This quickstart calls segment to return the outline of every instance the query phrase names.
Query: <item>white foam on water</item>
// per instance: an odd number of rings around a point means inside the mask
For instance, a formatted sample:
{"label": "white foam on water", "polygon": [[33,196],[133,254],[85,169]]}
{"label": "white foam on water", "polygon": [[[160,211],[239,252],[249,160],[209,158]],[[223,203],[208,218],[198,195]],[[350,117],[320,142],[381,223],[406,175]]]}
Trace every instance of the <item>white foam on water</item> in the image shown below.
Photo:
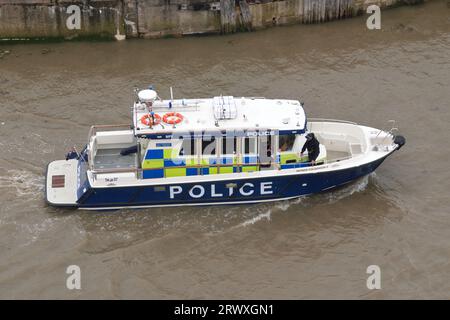
{"label": "white foam on water", "polygon": [[[358,193],[364,191],[367,187],[369,184],[369,176],[365,176],[354,182],[353,182],[346,186],[334,191],[329,192],[331,193],[326,194],[327,199],[329,203],[334,203],[338,201],[348,197],[354,194],[354,193]],[[375,176],[375,173],[370,174]]]}
{"label": "white foam on water", "polygon": [[233,230],[237,228],[250,226],[262,221],[270,222],[272,219],[272,215],[278,211],[286,212],[291,206],[300,204],[304,202],[306,196],[302,196],[294,199],[268,203],[259,205],[254,205],[246,207],[243,210],[242,207],[237,207],[230,209],[224,216],[228,221],[245,219],[244,221],[236,224],[230,228],[225,228],[225,230]]}
{"label": "white foam on water", "polygon": [[264,220],[270,221],[271,220],[271,216],[272,210],[270,210],[270,209],[263,213],[260,213],[257,215],[251,218],[246,220],[235,227],[246,227],[250,225],[253,225],[258,222]]}
{"label": "white foam on water", "polygon": [[[288,211],[291,207],[299,205],[306,206],[313,204],[309,200],[313,200],[317,199],[315,195],[309,195],[307,196],[301,196],[297,198],[293,199],[276,202],[269,208],[267,212],[261,213],[243,222],[236,226],[237,227],[252,225],[260,221],[265,219],[269,222],[271,219],[271,214],[274,213],[273,209],[279,210],[283,212]],[[340,189],[322,194],[326,198],[327,202],[331,204],[341,200],[350,196],[356,193],[361,192],[365,190],[369,184],[369,179],[375,176],[375,173],[372,174],[359,179]],[[320,199],[320,193],[318,196]]]}
{"label": "white foam on water", "polygon": [[40,196],[44,189],[45,178],[28,171],[24,170],[19,170],[13,169],[7,171],[7,175],[3,176],[0,176],[0,189],[15,189],[16,194],[20,197],[27,196],[33,196],[30,198],[36,198]]}
{"label": "white foam on water", "polygon": [[278,209],[279,209],[284,212],[288,210],[291,206],[301,204],[305,204],[304,201],[310,196],[301,196],[293,199],[280,201],[281,202],[276,203],[275,207]]}
{"label": "white foam on water", "polygon": [[275,206],[276,208],[281,210],[282,211],[287,211],[291,205],[290,201],[284,201],[277,203]]}

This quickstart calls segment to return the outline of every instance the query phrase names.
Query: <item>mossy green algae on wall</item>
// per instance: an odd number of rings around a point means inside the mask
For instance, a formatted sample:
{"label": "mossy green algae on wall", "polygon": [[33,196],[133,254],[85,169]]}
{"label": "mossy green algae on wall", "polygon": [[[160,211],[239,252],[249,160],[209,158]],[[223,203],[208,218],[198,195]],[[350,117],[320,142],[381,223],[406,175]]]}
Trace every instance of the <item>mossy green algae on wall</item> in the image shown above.
{"label": "mossy green algae on wall", "polygon": [[[25,0],[3,0],[0,4],[0,39],[73,39],[80,38],[87,39],[112,38],[117,34],[117,30],[124,32],[123,22],[121,24],[121,1],[85,1]],[[77,21],[73,19],[78,19],[79,23],[79,28],[71,28],[70,22]],[[79,16],[74,17],[75,12],[69,6],[77,6],[79,9]]]}
{"label": "mossy green algae on wall", "polygon": [[[378,5],[381,9],[403,4],[414,4],[424,0],[252,0],[90,0],[0,0],[0,39],[114,39],[143,37],[141,38],[156,38],[197,34],[222,33],[230,33],[264,28],[273,26],[300,23],[317,23],[350,17],[364,13],[369,5]],[[80,28],[68,28],[73,12],[69,9],[75,6],[79,8]]]}

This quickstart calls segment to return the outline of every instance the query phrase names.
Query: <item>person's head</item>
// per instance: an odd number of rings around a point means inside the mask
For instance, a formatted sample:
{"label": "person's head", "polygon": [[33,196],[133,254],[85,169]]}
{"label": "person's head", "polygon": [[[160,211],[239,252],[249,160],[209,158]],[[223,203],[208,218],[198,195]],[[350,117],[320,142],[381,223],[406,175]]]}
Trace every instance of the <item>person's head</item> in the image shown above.
{"label": "person's head", "polygon": [[315,135],[314,137],[314,133],[309,133],[304,137],[309,141],[313,139],[314,139]]}

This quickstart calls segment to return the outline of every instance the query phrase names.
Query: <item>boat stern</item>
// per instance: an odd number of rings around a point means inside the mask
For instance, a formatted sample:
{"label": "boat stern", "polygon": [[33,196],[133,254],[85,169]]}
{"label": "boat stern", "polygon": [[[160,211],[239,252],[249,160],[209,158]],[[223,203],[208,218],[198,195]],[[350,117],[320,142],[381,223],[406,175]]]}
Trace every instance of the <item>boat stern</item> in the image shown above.
{"label": "boat stern", "polygon": [[78,198],[77,194],[78,178],[78,160],[74,159],[69,160],[58,160],[48,163],[46,175],[46,202],[50,205],[55,206],[76,207]]}

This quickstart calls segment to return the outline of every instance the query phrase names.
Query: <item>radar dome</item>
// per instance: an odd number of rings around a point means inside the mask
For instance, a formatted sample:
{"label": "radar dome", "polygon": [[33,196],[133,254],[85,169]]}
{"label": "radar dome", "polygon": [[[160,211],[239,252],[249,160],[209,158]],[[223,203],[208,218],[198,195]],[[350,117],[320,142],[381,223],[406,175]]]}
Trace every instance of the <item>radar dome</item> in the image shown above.
{"label": "radar dome", "polygon": [[153,90],[149,89],[145,89],[147,90],[143,90],[139,91],[138,96],[139,100],[143,102],[154,102],[157,98],[157,92]]}

